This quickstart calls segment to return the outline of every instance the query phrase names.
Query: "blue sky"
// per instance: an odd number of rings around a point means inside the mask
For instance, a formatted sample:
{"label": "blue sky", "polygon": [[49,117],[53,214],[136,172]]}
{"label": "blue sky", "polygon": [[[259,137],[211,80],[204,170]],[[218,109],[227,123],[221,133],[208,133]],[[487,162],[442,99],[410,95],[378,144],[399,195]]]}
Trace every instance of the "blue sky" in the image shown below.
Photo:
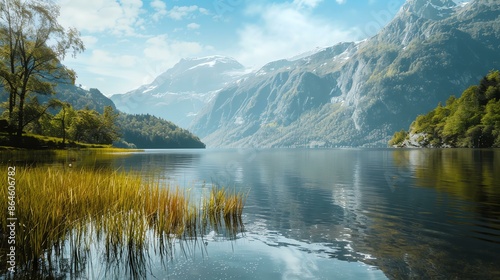
{"label": "blue sky", "polygon": [[87,50],[75,59],[68,57],[64,63],[75,70],[78,75],[77,84],[100,89],[106,95],[124,93],[147,83],[185,57],[198,57],[210,55],[222,55],[231,56],[247,67],[255,69],[273,60],[292,57],[298,54],[320,47],[324,47],[345,41],[357,41],[372,36],[392,18],[403,4],[405,0],[299,0],[277,1],[215,0],[203,1],[171,0],[57,0],[61,8],[60,23],[67,27],[75,27],[80,31]]}

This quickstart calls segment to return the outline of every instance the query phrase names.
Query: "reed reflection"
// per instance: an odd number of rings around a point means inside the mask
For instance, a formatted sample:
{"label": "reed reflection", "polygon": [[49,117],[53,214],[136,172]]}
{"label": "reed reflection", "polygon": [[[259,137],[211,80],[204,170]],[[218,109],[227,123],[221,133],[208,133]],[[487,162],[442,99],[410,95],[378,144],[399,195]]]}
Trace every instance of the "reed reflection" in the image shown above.
{"label": "reed reflection", "polygon": [[[185,252],[192,251],[194,247],[204,244],[203,237],[213,230],[223,238],[233,239],[244,230],[241,220],[245,196],[239,193],[232,193],[222,188],[213,187],[208,197],[202,197],[201,205],[196,205],[191,201],[187,190],[167,185],[153,176],[144,177],[141,173],[117,171],[106,169],[97,170],[88,168],[65,168],[54,166],[27,166],[17,169],[16,207],[15,214],[18,221],[15,234],[16,259],[16,273],[7,272],[5,256],[10,247],[6,230],[9,222],[4,214],[0,219],[2,240],[0,269],[4,277],[14,279],[76,277],[92,277],[86,274],[89,265],[97,265],[96,260],[104,261],[104,274],[112,273],[114,277],[143,278],[148,271],[147,266],[151,257],[173,257],[173,247],[179,246]],[[0,209],[7,209],[8,201],[7,189],[3,187],[0,191]],[[149,255],[153,243],[155,254]]]}

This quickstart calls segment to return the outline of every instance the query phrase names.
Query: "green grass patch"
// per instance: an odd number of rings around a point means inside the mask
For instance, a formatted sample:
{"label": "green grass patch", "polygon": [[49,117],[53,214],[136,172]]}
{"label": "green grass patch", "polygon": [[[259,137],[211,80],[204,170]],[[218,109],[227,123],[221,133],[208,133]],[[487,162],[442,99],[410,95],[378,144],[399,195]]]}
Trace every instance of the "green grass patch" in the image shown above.
{"label": "green grass patch", "polygon": [[[70,273],[78,273],[78,267],[85,266],[86,255],[91,247],[100,244],[102,257],[109,264],[125,262],[133,278],[145,272],[144,267],[151,242],[159,242],[155,247],[162,256],[169,256],[174,240],[195,240],[211,230],[228,233],[231,238],[243,230],[241,219],[245,198],[242,194],[214,187],[200,205],[192,203],[187,192],[180,188],[167,185],[156,179],[145,179],[138,173],[128,173],[106,169],[96,171],[89,168],[33,167],[17,168],[15,176],[15,215],[17,222],[15,239],[16,253],[16,267],[21,278],[30,275],[54,277],[64,259],[71,261]],[[0,233],[3,237],[0,255],[0,268],[5,272],[7,263],[6,256],[9,249],[7,238],[8,215],[0,215]],[[2,187],[0,191],[0,209],[8,209],[8,187]]]}
{"label": "green grass patch", "polygon": [[14,142],[11,141],[8,133],[4,132],[0,132],[0,150],[23,149],[37,150],[41,150],[52,149],[52,150],[59,149],[76,148],[83,149],[104,149],[110,152],[116,152],[131,151],[131,149],[113,147],[111,144],[91,144],[78,142],[67,140],[63,144],[63,139],[61,138],[28,133],[23,135],[21,139]]}

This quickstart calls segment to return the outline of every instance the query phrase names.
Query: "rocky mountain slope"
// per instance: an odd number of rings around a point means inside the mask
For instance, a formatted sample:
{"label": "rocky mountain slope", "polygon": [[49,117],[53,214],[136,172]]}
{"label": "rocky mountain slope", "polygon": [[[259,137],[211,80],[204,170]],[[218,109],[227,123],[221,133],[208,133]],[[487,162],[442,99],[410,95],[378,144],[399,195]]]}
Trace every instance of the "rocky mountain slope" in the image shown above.
{"label": "rocky mountain slope", "polygon": [[[51,99],[57,99],[72,105],[74,109],[79,110],[87,108],[88,109],[95,110],[100,113],[103,113],[104,107],[111,106],[114,110],[116,108],[114,103],[97,89],[93,88],[87,90],[69,83],[61,83],[63,82],[57,84],[54,89],[55,93],[54,95],[35,95],[40,104],[45,104]],[[8,94],[0,88],[0,102],[6,102],[8,99]]]}
{"label": "rocky mountain slope", "polygon": [[210,100],[218,91],[229,83],[234,81],[244,73],[245,69],[241,64],[232,58],[221,56],[210,56],[198,58],[183,59],[171,68],[156,78],[153,82],[123,94],[114,95],[111,97],[118,109],[124,112],[133,114],[148,113],[171,121],[182,127],[188,127],[193,118]]}
{"label": "rocky mountain slope", "polygon": [[116,110],[115,104],[107,97],[96,88],[91,88],[87,90],[70,84],[60,84],[55,88],[56,94],[53,96],[38,96],[41,103],[45,102],[52,98],[60,99],[61,101],[70,103],[74,108],[78,110],[87,108],[90,109],[95,110],[100,113],[103,113],[104,107],[109,106]]}
{"label": "rocky mountain slope", "polygon": [[416,116],[430,110],[453,94],[459,94],[469,85],[478,82],[485,73],[494,68],[500,68],[500,2],[490,0],[477,0],[468,2],[445,0],[408,0],[392,21],[375,36],[362,42],[354,43],[342,43],[297,60],[280,60],[268,64],[258,71],[245,77],[221,90],[195,119],[191,128],[209,146],[253,146],[276,147],[299,146],[385,146],[394,132],[407,127]]}

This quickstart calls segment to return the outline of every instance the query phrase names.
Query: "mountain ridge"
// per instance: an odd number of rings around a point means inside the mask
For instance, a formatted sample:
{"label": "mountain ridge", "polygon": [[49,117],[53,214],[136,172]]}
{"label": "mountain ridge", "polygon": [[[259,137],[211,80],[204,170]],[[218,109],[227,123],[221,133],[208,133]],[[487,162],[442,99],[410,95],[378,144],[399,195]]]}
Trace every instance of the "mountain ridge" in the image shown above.
{"label": "mountain ridge", "polygon": [[446,100],[449,95],[463,91],[466,86],[500,64],[499,49],[500,42],[499,9],[498,4],[487,1],[472,1],[467,4],[459,4],[452,1],[437,1],[454,11],[445,17],[434,18],[408,11],[421,9],[424,4],[438,2],[411,0],[405,3],[394,19],[375,36],[363,42],[338,44],[296,61],[281,60],[269,63],[236,85],[232,85],[220,91],[196,118],[191,129],[210,146],[260,146],[269,147],[306,146],[323,142],[325,146],[385,146],[393,132],[406,127],[419,114],[434,107],[438,102]]}
{"label": "mountain ridge", "polygon": [[111,96],[111,100],[115,103],[118,109],[126,113],[141,114],[149,113],[162,118],[170,120],[184,128],[188,127],[194,117],[201,108],[207,104],[220,89],[233,82],[246,73],[246,68],[236,60],[230,57],[218,55],[202,57],[182,59],[172,67],[168,69],[154,79],[151,83],[147,84],[123,94],[119,94]]}

